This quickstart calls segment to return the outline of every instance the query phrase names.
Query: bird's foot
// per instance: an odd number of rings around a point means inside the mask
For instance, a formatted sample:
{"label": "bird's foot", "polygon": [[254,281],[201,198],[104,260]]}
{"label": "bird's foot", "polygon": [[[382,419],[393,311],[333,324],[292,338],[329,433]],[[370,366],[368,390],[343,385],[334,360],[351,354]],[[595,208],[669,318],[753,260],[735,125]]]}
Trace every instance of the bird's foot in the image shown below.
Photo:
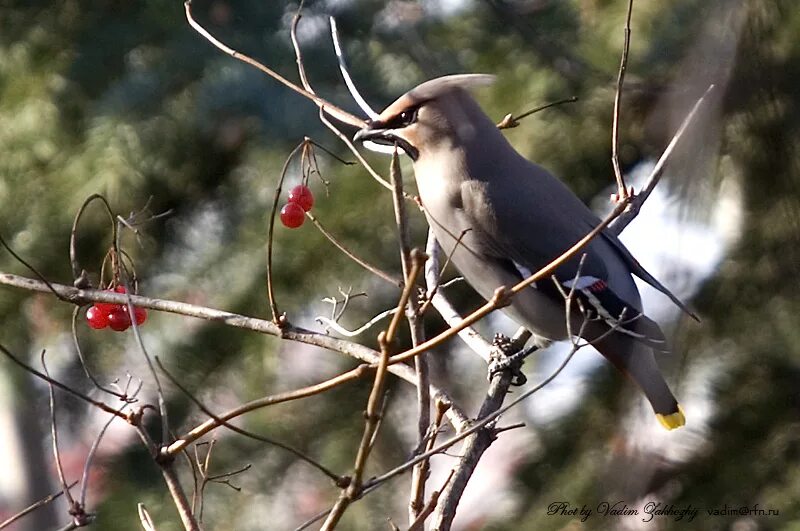
{"label": "bird's foot", "polygon": [[511,385],[520,386],[525,384],[527,380],[521,369],[525,358],[539,347],[535,346],[516,350],[516,346],[512,340],[506,336],[501,334],[496,334],[492,344],[495,347],[490,355],[490,360],[487,377],[490,382],[496,375],[504,371],[511,371],[512,378]]}

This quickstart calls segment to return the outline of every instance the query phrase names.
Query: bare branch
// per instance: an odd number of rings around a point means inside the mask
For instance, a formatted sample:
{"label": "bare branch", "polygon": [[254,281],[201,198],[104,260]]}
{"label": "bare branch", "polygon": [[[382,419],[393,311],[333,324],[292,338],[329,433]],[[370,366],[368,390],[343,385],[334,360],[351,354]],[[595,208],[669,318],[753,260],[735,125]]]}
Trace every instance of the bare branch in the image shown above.
{"label": "bare branch", "polygon": [[0,530],[1,530],[30,513],[62,496],[65,492],[74,487],[78,483],[77,479],[67,486],[67,490],[61,490],[35,502],[21,511],[13,515],[0,523]]}
{"label": "bare branch", "polygon": [[374,121],[379,115],[373,110],[362,96],[355,85],[349,73],[341,46],[336,22],[333,16],[329,18],[332,40],[340,71],[347,87],[354,100],[365,114]]}
{"label": "bare branch", "polygon": [[[395,221],[398,231],[398,240],[403,273],[407,287],[411,287],[420,273],[422,256],[416,250],[412,251],[407,211],[405,207],[403,181],[398,155],[398,149],[395,144],[390,166],[390,176],[393,187],[392,193]],[[418,447],[424,444],[425,437],[430,424],[430,383],[428,362],[426,356],[422,355],[414,359],[418,382],[417,389],[417,401],[418,417],[417,421]],[[425,493],[425,484],[428,473],[427,462],[423,462],[413,469],[409,503],[409,522],[414,521],[423,505]],[[405,306],[407,319],[411,337],[412,347],[424,342],[424,333],[422,317],[417,297],[410,296]]]}
{"label": "bare branch", "polygon": [[52,286],[52,285],[35,267],[30,264],[14,251],[0,233],[0,244],[19,262],[29,270],[46,285],[55,296],[67,302]]}
{"label": "bare branch", "polygon": [[404,284],[402,280],[393,275],[382,270],[376,266],[372,265],[356,255],[328,231],[321,223],[316,216],[310,212],[306,212],[306,215],[324,236],[328,240],[348,257],[360,266],[370,272],[382,279],[399,287],[402,288]]}
{"label": "bare branch", "polygon": [[284,163],[275,191],[268,229],[267,248],[267,286],[268,296],[273,322],[280,325],[280,316],[275,297],[274,290],[272,261],[275,219],[284,180],[291,162],[298,152],[306,146],[308,140],[306,138],[294,148]]}
{"label": "bare branch", "polygon": [[573,347],[559,367],[540,383],[525,392],[512,402],[481,419],[470,424],[469,428],[461,432],[444,442],[383,474],[372,479],[364,485],[364,491],[369,493],[371,488],[405,472],[419,462],[442,452],[480,430],[500,416],[549,384],[567,365],[578,349]]}
{"label": "bare branch", "polygon": [[[379,184],[390,190],[393,189],[391,185],[373,169],[371,165],[366,161],[357,149],[350,138],[342,133],[338,128],[327,119],[321,108],[319,115],[320,120],[346,145],[361,164]],[[316,94],[307,79],[298,40],[296,34],[297,26],[301,17],[302,1],[293,19],[290,33],[298,67],[298,71],[305,90],[311,94]],[[362,128],[367,125],[363,120],[358,127]]]}
{"label": "bare branch", "polygon": [[[251,411],[277,404],[319,394],[343,384],[360,378],[372,368],[366,365],[360,365],[354,369],[341,374],[318,384],[253,400],[218,416],[214,415],[208,410],[203,408],[204,412],[213,417],[185,434],[180,436],[171,444],[161,451],[166,456],[173,456],[201,437],[219,426],[224,425],[231,429],[236,428],[226,422]],[[177,384],[177,380],[160,364],[159,364],[170,379]],[[181,385],[181,390],[188,393]],[[199,401],[194,402],[200,406]]]}
{"label": "bare branch", "polygon": [[[129,317],[133,334],[136,340],[137,345],[145,360],[156,387],[160,415],[161,417],[160,422],[162,430],[162,443],[166,443],[169,439],[169,435],[170,431],[169,427],[168,412],[161,383],[150,356],[146,348],[137,323],[135,315],[134,307],[131,301],[131,287],[127,278],[121,278],[121,283],[125,288],[125,292],[121,294],[125,299],[123,306],[125,307]],[[115,249],[121,249],[120,243],[121,231],[117,230],[116,234]],[[134,277],[133,282],[137,283]]]}
{"label": "bare branch", "polygon": [[75,349],[81,366],[84,372],[87,377],[97,389],[117,397],[118,398],[129,403],[131,402],[128,396],[123,393],[118,392],[108,387],[101,385],[90,370],[87,363],[78,339],[77,330],[77,320],[81,310],[81,308],[76,306],[73,311],[71,326],[71,333]]}
{"label": "bare branch", "polygon": [[191,12],[191,0],[184,2],[186,16],[191,27],[216,47],[225,53],[258,69],[275,79],[287,87],[313,101],[323,111],[339,121],[357,127],[362,128],[366,125],[365,121],[341,109],[315,94],[296,85],[278,73],[252,58],[229,47],[214,37],[193,18]]}
{"label": "bare branch", "polygon": [[332,329],[339,334],[348,337],[353,337],[357,336],[371,328],[372,326],[386,317],[394,314],[398,311],[397,308],[391,308],[378,314],[356,330],[350,331],[344,328],[335,321],[321,316],[316,317],[316,321],[324,325],[328,328]]}
{"label": "bare branch", "polygon": [[[431,229],[429,229],[426,249],[429,259],[426,263],[425,275],[427,288],[431,302],[448,325],[452,328],[458,327],[464,320],[439,289],[439,282],[441,249]],[[474,328],[467,326],[458,331],[458,335],[466,345],[488,363],[493,349],[492,344],[481,336]]]}
{"label": "bare branch", "polygon": [[114,213],[110,205],[104,196],[97,194],[93,194],[84,200],[74,219],[70,234],[70,260],[73,276],[73,282],[76,287],[88,287],[89,283],[85,275],[85,271],[80,267],[77,255],[77,231],[79,222],[85,210],[93,200],[99,200],[103,205],[111,223],[112,237],[112,244],[116,252],[118,252],[117,243],[117,226],[115,222]]}
{"label": "bare branch", "polygon": [[[332,472],[326,467],[295,448],[272,439],[243,429],[231,424],[221,417],[216,415],[197,398],[191,393],[168,371],[165,368],[157,357],[156,361],[161,369],[167,376],[173,384],[177,386],[189,399],[216,422],[218,426],[223,426],[235,432],[250,438],[276,446],[290,452],[297,457],[316,468],[331,479],[338,485],[342,485],[345,481],[344,478]],[[165,450],[173,455],[177,451],[183,450],[189,443],[175,445],[181,441],[179,440],[170,447]]]}
{"label": "bare branch", "polygon": [[[175,301],[130,295],[131,301],[135,306],[213,321],[224,325],[265,334],[320,347],[343,354],[370,364],[377,364],[380,356],[378,352],[358,343],[311,331],[288,323],[281,328],[271,321],[201,306]],[[90,302],[102,302],[116,304],[126,304],[126,295],[102,290],[80,289],[59,284],[52,284],[53,289],[68,301],[77,304],[84,304]],[[0,285],[6,285],[30,291],[50,293],[50,289],[41,281],[16,275],[0,272]],[[453,406],[448,412],[448,418],[457,430],[462,429],[468,422],[466,415],[454,404],[448,394],[438,387],[431,386],[432,395]],[[411,368],[400,365],[392,365],[388,371],[413,385],[417,385],[416,375]],[[61,387],[109,413],[116,414],[116,410],[100,402],[95,401],[53,380],[54,385]],[[25,364],[0,345],[0,349],[14,361],[27,370],[46,380],[45,376]]]}
{"label": "bare branch", "polygon": [[182,522],[186,531],[201,531],[198,523],[191,511],[191,507],[180,483],[171,461],[159,463],[162,473]]}
{"label": "bare branch", "polygon": [[539,106],[529,110],[515,117],[510,113],[505,115],[503,119],[495,125],[500,130],[505,129],[519,127],[521,120],[531,115],[546,109],[556,106],[568,103],[573,103],[578,101],[577,97],[573,96],[573,97],[562,99]]}
{"label": "bare branch", "polygon": [[650,174],[645,185],[640,192],[636,195],[622,214],[609,225],[608,230],[613,233],[619,235],[638,214],[642,206],[659,182],[665,165],[668,159],[709,95],[716,86],[712,84],[697,101],[682,122],[680,126],[657,162]]}
{"label": "bare branch", "polygon": [[351,482],[342,492],[333,508],[327,517],[321,529],[325,531],[330,531],[335,527],[350,504],[362,495],[362,480],[365,466],[371,451],[380,423],[382,407],[384,400],[386,375],[388,371],[389,349],[394,339],[402,310],[407,304],[414,287],[416,280],[422,269],[425,257],[420,253],[415,253],[411,271],[406,279],[406,285],[397,306],[398,311],[385,331],[378,335],[378,340],[381,350],[381,355],[367,404],[365,416],[365,426],[356,457]]}
{"label": "bare branch", "polygon": [[[48,381],[50,416],[50,423],[54,461],[61,486],[69,507],[69,512],[73,519],[73,523],[77,526],[83,525],[89,521],[88,515],[85,514],[83,505],[75,501],[71,494],[65,478],[60,454],[58,438],[57,419],[56,405],[54,387],[52,383]],[[42,350],[40,358],[45,375],[49,378],[49,373],[45,361],[46,350]]]}
{"label": "bare branch", "polygon": [[418,514],[416,519],[412,522],[407,531],[424,531],[425,527],[424,525],[425,521],[433,512],[436,508],[441,494],[449,485],[455,473],[452,469],[451,471],[443,484],[441,489],[437,491],[433,491],[429,500]]}
{"label": "bare branch", "polygon": [[627,200],[630,194],[626,187],[620,167],[618,151],[619,147],[619,133],[620,105],[629,52],[631,27],[630,26],[633,4],[633,0],[629,0],[627,11],[626,21],[624,29],[624,44],[620,64],[615,95],[612,125],[612,162],[618,188],[618,196],[619,200]]}
{"label": "bare branch", "polygon": [[153,520],[143,503],[137,503],[137,509],[138,515],[144,531],[157,531]]}
{"label": "bare branch", "polygon": [[97,401],[46,375],[33,368],[22,361],[0,343],[0,350],[10,359],[25,370],[47,382],[67,392],[104,411],[118,416],[127,420],[127,416],[121,413],[102,402]]}
{"label": "bare branch", "polygon": [[86,499],[90,469],[97,450],[107,429],[116,417],[117,416],[111,416],[107,422],[106,422],[98,435],[95,439],[91,447],[84,464],[84,468],[81,480],[82,484],[79,505],[82,507],[86,507]]}

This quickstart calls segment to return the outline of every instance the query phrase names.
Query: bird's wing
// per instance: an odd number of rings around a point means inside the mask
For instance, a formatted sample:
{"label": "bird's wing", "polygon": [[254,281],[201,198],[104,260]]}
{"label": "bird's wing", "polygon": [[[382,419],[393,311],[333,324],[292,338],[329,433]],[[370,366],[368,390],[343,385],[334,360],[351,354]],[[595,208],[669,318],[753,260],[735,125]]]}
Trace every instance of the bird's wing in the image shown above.
{"label": "bird's wing", "polygon": [[[483,247],[480,251],[492,257],[508,259],[534,273],[560,255],[586,234],[585,222],[569,223],[559,208],[559,201],[537,193],[524,183],[514,183],[521,186],[500,186],[470,179],[461,184],[461,206],[475,234],[475,240]],[[580,275],[589,275],[608,281],[608,271],[595,249],[587,247],[587,253],[580,271]],[[567,280],[576,276],[582,257],[577,256],[560,267],[556,273],[557,278]],[[581,205],[580,201],[574,198],[575,202]]]}
{"label": "bird's wing", "polygon": [[[469,220],[474,236],[473,241],[480,245],[478,251],[504,263],[507,269],[515,271],[520,280],[529,276],[559,256],[588,232],[585,221],[580,218],[588,209],[570,192],[567,197],[550,197],[541,202],[537,200],[535,210],[531,208],[531,191],[525,184],[506,193],[498,187],[477,181],[466,181],[461,186],[461,207]],[[565,296],[571,292],[587,318],[600,321],[659,350],[665,349],[665,338],[657,324],[642,314],[638,302],[638,295],[628,273],[626,279],[612,278],[604,258],[609,256],[619,261],[613,248],[601,238],[591,241],[583,254],[575,257],[558,268],[554,274],[555,282],[541,281],[535,286],[538,291],[563,303]],[[577,207],[577,218],[565,217],[563,208]],[[614,290],[614,284],[629,288],[624,295],[620,289]],[[553,190],[554,195],[561,195],[559,190]],[[634,321],[637,326],[625,326]]]}
{"label": "bird's wing", "polygon": [[639,263],[632,254],[614,234],[604,230],[602,234],[605,240],[612,244],[615,249],[628,266],[631,272],[644,281],[665,295],[677,306],[683,311],[694,319],[699,321],[699,318],[679,299],[668,289],[664,286]]}

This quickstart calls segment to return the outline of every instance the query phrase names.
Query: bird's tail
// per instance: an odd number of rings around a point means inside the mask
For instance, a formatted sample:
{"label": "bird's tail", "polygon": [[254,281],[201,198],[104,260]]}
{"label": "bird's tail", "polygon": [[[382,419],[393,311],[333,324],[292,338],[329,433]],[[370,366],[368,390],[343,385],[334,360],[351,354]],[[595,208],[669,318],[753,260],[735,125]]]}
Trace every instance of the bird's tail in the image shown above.
{"label": "bird's tail", "polygon": [[685,424],[685,417],[682,409],[663,377],[656,362],[653,350],[629,338],[616,333],[613,333],[603,339],[593,343],[597,350],[620,370],[634,381],[641,389],[650,403],[660,424],[669,430],[675,429]]}

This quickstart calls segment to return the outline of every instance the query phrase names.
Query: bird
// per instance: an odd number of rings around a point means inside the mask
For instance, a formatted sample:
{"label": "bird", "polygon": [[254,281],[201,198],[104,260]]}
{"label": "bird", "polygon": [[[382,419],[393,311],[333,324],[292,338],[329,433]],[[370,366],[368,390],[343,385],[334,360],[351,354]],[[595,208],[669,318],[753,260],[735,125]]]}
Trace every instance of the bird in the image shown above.
{"label": "bird", "polygon": [[[555,259],[600,224],[600,220],[561,180],[517,152],[472,96],[470,90],[493,83],[494,76],[483,74],[454,74],[426,81],[402,95],[355,133],[354,140],[398,147],[411,159],[422,209],[440,247],[472,288],[489,301],[497,288],[515,285]],[[604,229],[571,259],[557,268],[550,279],[540,280],[516,294],[502,311],[531,332],[538,345],[568,339],[571,333],[591,343],[612,364],[639,386],[663,428],[671,430],[685,425],[685,414],[659,369],[654,353],[668,351],[667,341],[658,324],[644,314],[633,274],[668,296],[680,308],[694,317],[690,309],[641,266],[615,234]],[[567,294],[572,294],[569,320],[566,313]]]}

